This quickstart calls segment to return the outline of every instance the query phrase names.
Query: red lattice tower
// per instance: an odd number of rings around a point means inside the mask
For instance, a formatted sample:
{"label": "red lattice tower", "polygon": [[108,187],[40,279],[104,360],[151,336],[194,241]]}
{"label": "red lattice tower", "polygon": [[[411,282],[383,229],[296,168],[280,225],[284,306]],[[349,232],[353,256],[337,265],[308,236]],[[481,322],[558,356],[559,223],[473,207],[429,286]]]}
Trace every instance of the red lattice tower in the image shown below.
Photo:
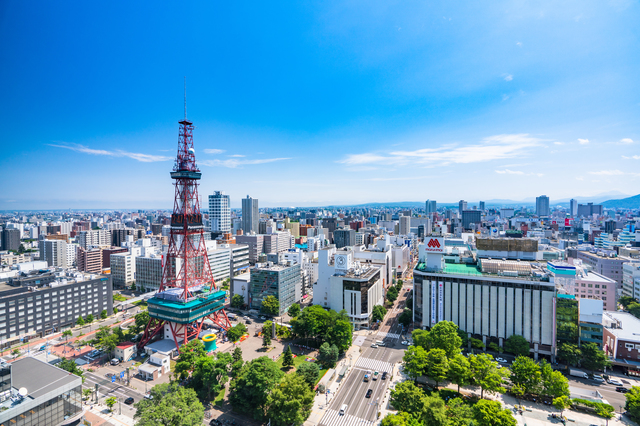
{"label": "red lattice tower", "polygon": [[[175,181],[175,196],[173,212],[171,216],[171,229],[168,252],[163,260],[163,278],[158,292],[155,297],[149,300],[149,313],[151,318],[145,330],[139,345],[141,349],[164,329],[167,337],[167,327],[177,345],[185,344],[191,339],[199,337],[205,319],[208,318],[226,331],[231,326],[224,308],[224,296],[218,291],[215,298],[209,297],[217,287],[211,273],[203,234],[204,230],[198,195],[198,181],[201,177],[201,171],[197,168],[193,143],[193,123],[187,119],[185,105],[185,119],[179,122],[180,126],[177,157],[171,176]],[[168,319],[168,315],[159,313],[167,299],[171,300],[170,304],[175,312],[175,306],[184,306],[184,315],[190,315],[193,311],[209,309],[206,315],[188,323]],[[202,308],[206,305],[214,305],[210,308]]]}

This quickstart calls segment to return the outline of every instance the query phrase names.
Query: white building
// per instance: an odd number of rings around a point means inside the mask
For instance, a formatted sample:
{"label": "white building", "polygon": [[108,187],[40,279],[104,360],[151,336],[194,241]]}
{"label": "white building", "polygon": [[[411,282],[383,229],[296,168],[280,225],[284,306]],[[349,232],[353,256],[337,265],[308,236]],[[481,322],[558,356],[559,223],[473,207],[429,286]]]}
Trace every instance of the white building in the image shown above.
{"label": "white building", "polygon": [[399,219],[399,234],[402,235],[409,235],[410,231],[411,223],[411,217],[407,216],[400,216]]}
{"label": "white building", "polygon": [[136,286],[139,288],[143,288],[147,291],[158,290],[161,284],[163,271],[162,268],[162,257],[158,255],[150,254],[151,255],[135,257],[135,276]]}
{"label": "white building", "polygon": [[623,264],[623,280],[622,295],[632,297],[640,300],[640,262],[632,261],[634,262],[628,262]]}
{"label": "white building", "polygon": [[136,275],[136,265],[135,256],[127,252],[119,253],[111,254],[110,258],[111,260],[111,273],[114,287],[129,287],[135,281]]}
{"label": "white building", "polygon": [[46,261],[49,266],[66,268],[68,267],[67,252],[67,243],[63,240],[51,240],[43,239],[39,241],[40,260]]}
{"label": "white building", "polygon": [[231,276],[230,269],[231,271],[231,250],[228,244],[219,244],[215,241],[206,241],[207,254],[212,275],[216,283],[220,283]]}
{"label": "white building", "polygon": [[90,230],[88,231],[82,231],[78,233],[77,237],[77,241],[80,247],[87,249],[93,246],[111,246],[111,232],[108,230]]}
{"label": "white building", "polygon": [[225,195],[223,191],[215,191],[214,194],[209,196],[209,218],[211,225],[211,232],[218,234],[229,233],[231,232],[231,226],[230,203],[229,195]]}

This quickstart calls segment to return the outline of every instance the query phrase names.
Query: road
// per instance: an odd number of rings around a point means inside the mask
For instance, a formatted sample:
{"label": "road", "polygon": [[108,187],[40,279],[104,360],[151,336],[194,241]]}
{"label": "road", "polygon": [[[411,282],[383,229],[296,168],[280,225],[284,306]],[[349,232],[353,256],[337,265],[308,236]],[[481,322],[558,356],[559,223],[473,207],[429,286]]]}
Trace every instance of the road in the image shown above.
{"label": "road", "polygon": [[[388,313],[382,326],[367,337],[362,347],[362,353],[355,363],[353,367],[344,379],[337,394],[330,399],[329,407],[319,424],[325,426],[349,426],[356,425],[361,426],[374,425],[377,421],[377,414],[390,382],[391,375],[398,372],[394,365],[401,361],[405,347],[400,344],[401,338],[401,328],[396,319],[402,311],[397,305],[404,303],[404,297],[399,297],[394,306]],[[375,380],[364,381],[364,376],[367,371],[373,372],[378,371],[379,378]],[[377,340],[382,340],[387,345],[376,348],[370,347]],[[344,415],[339,414],[340,409],[344,404],[348,406]],[[389,377],[385,380],[381,380],[382,372],[389,372]],[[366,398],[366,394],[369,389],[373,390],[370,398]],[[406,293],[406,286],[400,294]]]}
{"label": "road", "polygon": [[[597,383],[592,380],[569,377],[569,382],[572,392],[577,391],[581,394],[589,395],[591,398],[595,398],[594,394],[596,390],[607,400],[609,404],[613,406],[617,412],[620,412],[620,407],[624,407],[626,401],[625,394],[615,391],[616,386],[606,383]],[[617,375],[615,377],[622,381],[624,387],[630,389],[631,387],[640,385],[640,381]]]}

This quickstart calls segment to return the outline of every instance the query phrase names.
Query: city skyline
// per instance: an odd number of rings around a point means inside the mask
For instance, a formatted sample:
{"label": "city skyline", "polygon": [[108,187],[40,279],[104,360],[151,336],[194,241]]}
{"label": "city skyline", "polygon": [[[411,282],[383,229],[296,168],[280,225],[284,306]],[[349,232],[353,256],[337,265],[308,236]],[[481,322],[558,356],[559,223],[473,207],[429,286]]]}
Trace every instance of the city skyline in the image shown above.
{"label": "city skyline", "polygon": [[[633,196],[640,177],[637,168],[640,160],[636,74],[639,6],[632,2],[545,4],[534,6],[500,3],[461,9],[446,4],[394,6],[358,3],[343,5],[257,5],[244,11],[229,5],[199,3],[178,9],[155,9],[136,4],[126,16],[118,6],[81,5],[71,10],[44,4],[34,10],[19,3],[3,4],[2,57],[7,65],[0,70],[3,124],[1,175],[7,183],[0,199],[0,210],[170,208],[172,189],[169,184],[182,112],[183,76],[187,76],[188,117],[195,123],[194,140],[198,163],[203,173],[200,189],[204,207],[213,191],[225,191],[235,209],[247,194],[260,200],[260,207],[341,205],[431,199],[454,203],[456,199],[528,199],[544,193],[552,200],[614,192]],[[81,19],[99,11],[99,21]],[[177,11],[186,17],[176,22]]]}

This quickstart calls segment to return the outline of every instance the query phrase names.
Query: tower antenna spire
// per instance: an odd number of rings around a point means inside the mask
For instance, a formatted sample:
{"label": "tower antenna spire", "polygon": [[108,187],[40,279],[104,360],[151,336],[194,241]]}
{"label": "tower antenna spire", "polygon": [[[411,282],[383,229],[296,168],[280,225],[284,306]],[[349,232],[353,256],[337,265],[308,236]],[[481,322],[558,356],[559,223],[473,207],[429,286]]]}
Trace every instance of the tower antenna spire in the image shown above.
{"label": "tower antenna spire", "polygon": [[187,107],[186,88],[186,76],[184,76],[184,119],[186,122],[187,118]]}

